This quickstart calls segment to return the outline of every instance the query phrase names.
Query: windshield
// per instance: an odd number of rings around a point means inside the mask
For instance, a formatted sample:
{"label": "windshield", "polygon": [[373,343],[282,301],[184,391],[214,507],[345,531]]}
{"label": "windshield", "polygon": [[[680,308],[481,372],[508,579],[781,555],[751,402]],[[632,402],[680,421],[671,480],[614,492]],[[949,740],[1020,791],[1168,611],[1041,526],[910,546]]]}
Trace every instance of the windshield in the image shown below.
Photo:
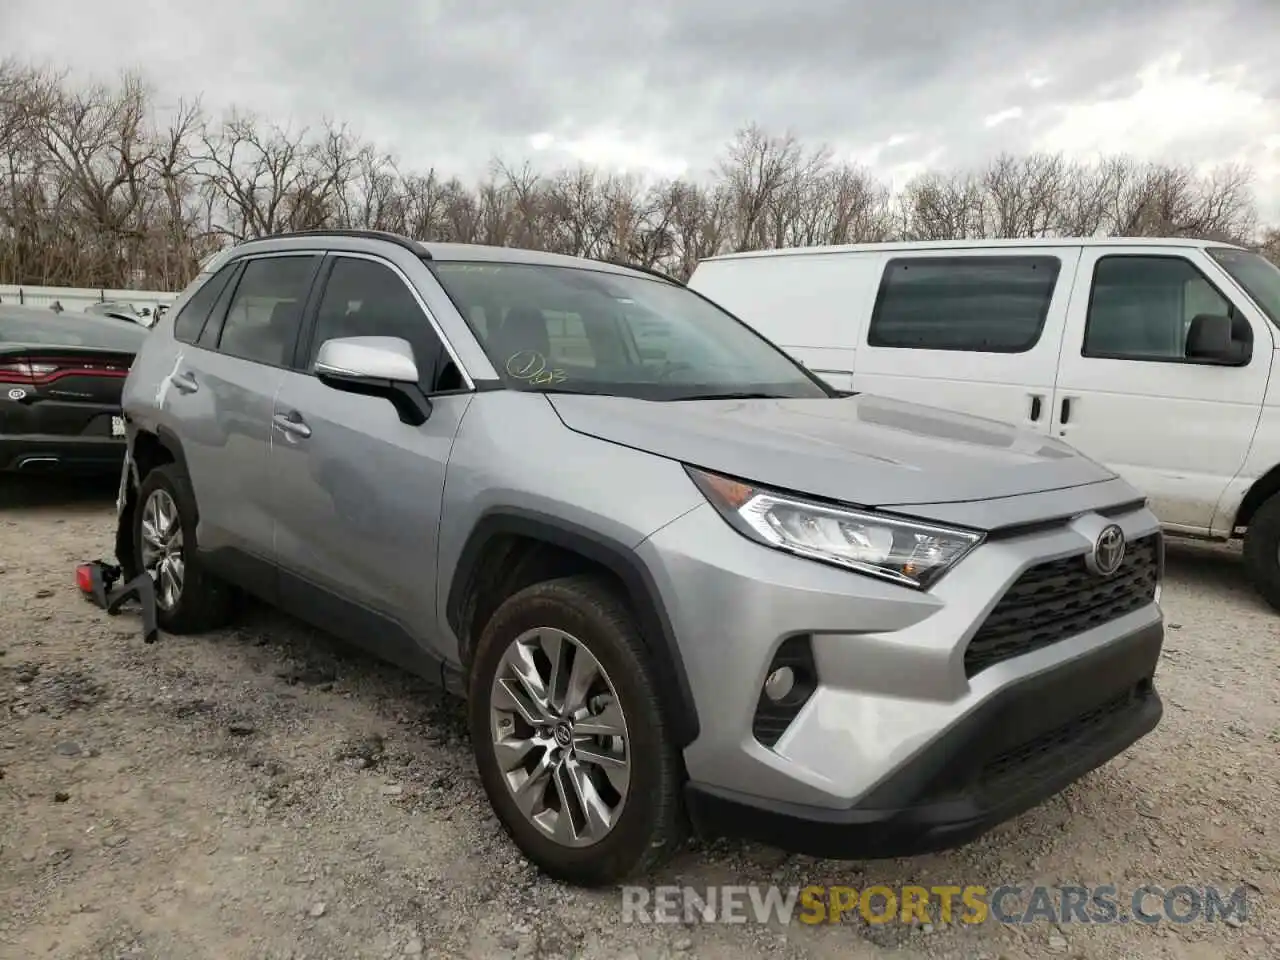
{"label": "windshield", "polygon": [[683,287],[665,281],[582,268],[510,263],[432,261],[429,266],[470,326],[505,384],[512,389],[601,394],[659,400],[749,396],[788,397],[826,397],[832,393],[780,350],[723,311]]}
{"label": "windshield", "polygon": [[1209,247],[1207,252],[1250,296],[1273,323],[1280,325],[1280,269],[1264,257],[1258,254],[1238,249]]}

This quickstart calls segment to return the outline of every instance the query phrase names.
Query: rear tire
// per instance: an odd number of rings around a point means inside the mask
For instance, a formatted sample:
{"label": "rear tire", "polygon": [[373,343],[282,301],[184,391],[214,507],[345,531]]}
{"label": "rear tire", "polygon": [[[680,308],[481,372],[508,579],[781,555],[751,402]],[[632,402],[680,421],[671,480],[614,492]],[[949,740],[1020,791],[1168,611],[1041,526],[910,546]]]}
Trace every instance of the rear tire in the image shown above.
{"label": "rear tire", "polygon": [[1255,588],[1269,605],[1280,612],[1280,495],[1274,495],[1258,508],[1251,519],[1245,535],[1243,551],[1247,574]]}
{"label": "rear tire", "polygon": [[[610,885],[649,871],[662,863],[682,844],[686,828],[681,802],[682,764],[668,733],[646,649],[631,613],[608,583],[592,576],[575,576],[535,584],[509,597],[492,616],[478,641],[470,675],[468,713],[473,748],[487,796],[505,830],[527,859],[555,880],[582,886]],[[520,683],[512,666],[535,667],[548,681],[543,688]],[[545,709],[527,692],[532,688],[554,693]],[[524,697],[519,707],[507,691],[516,689]],[[553,681],[552,663],[561,663],[558,682]]]}
{"label": "rear tire", "polygon": [[[198,515],[195,498],[187,474],[175,464],[165,464],[150,471],[143,479],[138,491],[133,517],[133,544],[135,569],[150,574],[156,590],[156,615],[159,628],[175,635],[204,632],[226,625],[232,613],[232,590],[203,567],[197,553],[196,527]],[[180,563],[179,587],[175,592],[175,557]]]}

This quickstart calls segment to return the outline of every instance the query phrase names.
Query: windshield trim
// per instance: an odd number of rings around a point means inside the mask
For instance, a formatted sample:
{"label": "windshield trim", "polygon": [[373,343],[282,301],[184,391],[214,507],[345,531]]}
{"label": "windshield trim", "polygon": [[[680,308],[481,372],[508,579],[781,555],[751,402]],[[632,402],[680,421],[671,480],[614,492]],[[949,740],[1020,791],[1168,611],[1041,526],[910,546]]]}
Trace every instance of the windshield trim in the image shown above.
{"label": "windshield trim", "polygon": [[[829,399],[839,398],[842,394],[756,329],[720,304],[675,278],[615,264],[609,264],[613,269],[596,268],[589,259],[573,265],[557,263],[533,263],[517,260],[457,259],[439,260],[424,257],[422,261],[447,297],[482,351],[488,356],[483,339],[475,329],[467,312],[455,298],[453,293],[437,271],[447,265],[465,264],[489,266],[506,266],[569,271],[576,271],[624,277],[666,287],[674,286],[700,299],[712,308],[726,316],[749,334],[768,347],[821,391]],[[506,384],[496,365],[495,369],[505,389],[517,389]]]}
{"label": "windshield trim", "polygon": [[1274,272],[1280,277],[1280,267],[1258,252],[1234,247],[1206,247],[1205,252],[1218,268],[1222,270],[1245,294],[1249,299],[1275,326],[1280,327],[1280,310],[1274,309],[1265,298],[1259,296],[1253,285],[1247,282],[1220,254],[1224,254],[1229,258],[1243,257],[1256,262],[1259,261]]}

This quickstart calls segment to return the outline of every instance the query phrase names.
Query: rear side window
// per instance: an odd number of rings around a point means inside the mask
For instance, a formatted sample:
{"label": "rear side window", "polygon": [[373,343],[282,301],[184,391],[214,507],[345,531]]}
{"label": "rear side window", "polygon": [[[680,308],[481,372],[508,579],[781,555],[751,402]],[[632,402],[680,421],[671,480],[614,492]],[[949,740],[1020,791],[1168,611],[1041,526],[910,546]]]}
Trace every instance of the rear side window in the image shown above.
{"label": "rear side window", "polygon": [[300,327],[306,299],[319,258],[315,256],[276,256],[251,260],[246,265],[231,299],[218,341],[217,350],[222,353],[273,366],[285,366],[292,357]]}
{"label": "rear side window", "polygon": [[1028,351],[1038,343],[1060,269],[1059,258],[1046,256],[985,257],[905,258],[891,260],[886,266],[868,332],[869,346],[997,353],[1018,353]]}
{"label": "rear side window", "polygon": [[235,268],[235,264],[222,269],[204,282],[174,319],[174,337],[184,342],[195,343],[218,298]]}

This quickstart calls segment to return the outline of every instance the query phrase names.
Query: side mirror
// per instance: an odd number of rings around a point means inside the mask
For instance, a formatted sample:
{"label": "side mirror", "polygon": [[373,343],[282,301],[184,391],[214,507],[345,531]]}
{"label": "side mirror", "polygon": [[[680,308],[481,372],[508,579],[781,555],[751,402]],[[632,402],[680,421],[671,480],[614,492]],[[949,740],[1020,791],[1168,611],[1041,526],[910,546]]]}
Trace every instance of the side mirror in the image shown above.
{"label": "side mirror", "polygon": [[1240,329],[1231,316],[1221,315],[1201,314],[1194,317],[1188,331],[1186,343],[1186,358],[1230,365],[1243,365],[1250,359],[1252,351],[1251,337],[1247,325]]}
{"label": "side mirror", "polygon": [[351,393],[385,398],[393,404],[402,422],[415,427],[424,423],[431,414],[431,403],[419,387],[419,374],[411,345],[403,338],[370,336],[330,339],[321,345],[313,370],[318,379],[331,388]]}

